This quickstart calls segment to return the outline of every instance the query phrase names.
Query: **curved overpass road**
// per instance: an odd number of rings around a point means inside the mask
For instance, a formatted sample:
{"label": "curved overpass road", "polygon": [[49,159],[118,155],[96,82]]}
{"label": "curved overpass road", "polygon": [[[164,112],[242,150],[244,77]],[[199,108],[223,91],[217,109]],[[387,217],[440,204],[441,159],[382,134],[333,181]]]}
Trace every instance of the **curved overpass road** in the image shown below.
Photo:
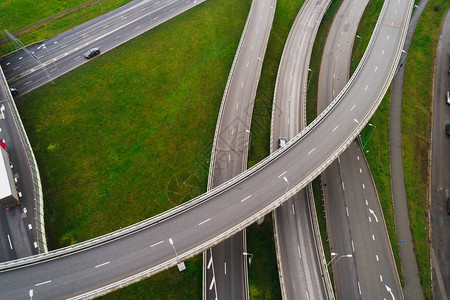
{"label": "curved overpass road", "polygon": [[[93,47],[99,47],[102,53],[106,52],[149,30],[187,10],[205,1],[206,0],[136,0],[126,4],[119,8],[65,32],[44,42],[45,48],[40,44],[28,48],[47,68],[52,80],[87,62],[83,55],[87,50]],[[43,70],[37,62],[21,50],[20,52],[2,59],[1,65],[10,86],[16,87],[21,95],[28,92],[50,81]]]}
{"label": "curved overpass road", "polygon": [[[231,70],[223,98],[216,129],[211,160],[208,189],[214,188],[246,170],[251,120],[254,102],[264,56],[276,7],[276,0],[253,0],[249,14]],[[205,299],[249,299],[247,272],[247,260],[243,254],[246,250],[246,243],[245,234],[241,231],[212,248],[205,251],[203,268],[205,282],[203,282],[203,294]]]}
{"label": "curved overpass road", "polygon": [[[247,226],[277,207],[283,201],[289,198],[319,174],[350,144],[376,109],[389,85],[399,59],[413,3],[412,0],[388,0],[385,4],[368,50],[359,70],[349,82],[349,87],[337,103],[302,133],[295,138],[283,149],[221,186],[181,206],[138,225],[138,230],[131,228],[124,229],[119,233],[113,233],[108,243],[91,241],[77,246],[69,253],[54,251],[27,261],[4,264],[0,264],[0,280],[9,283],[0,285],[0,294],[9,299],[25,298],[33,289],[34,299],[97,295],[109,289],[128,284],[167,268],[210,247]],[[286,183],[278,176],[284,172],[290,178],[290,189],[286,192]],[[174,251],[168,239],[172,239],[178,255]]]}
{"label": "curved overpass road", "polygon": [[[321,262],[317,247],[322,247],[321,241],[316,245],[306,190],[303,189],[275,210],[273,214],[275,239],[282,294],[284,299],[327,299],[335,297],[328,294],[321,268]],[[327,0],[308,0],[303,5],[290,31],[284,50],[278,73],[272,115],[271,140],[271,153],[278,148],[278,138],[283,137],[289,140],[297,135],[306,125],[306,93],[309,61],[316,34],[321,20],[331,1]],[[290,174],[284,174],[280,177],[289,184]]]}
{"label": "curved overpass road", "polygon": [[[341,299],[387,299],[389,295],[387,287],[391,289],[396,299],[403,298],[402,292],[379,200],[369,167],[359,144],[355,140],[341,156],[326,169],[322,175],[328,229],[330,240],[331,252],[336,253],[332,264],[337,297]],[[353,45],[358,25],[368,1],[344,1],[341,6],[333,23],[324,50],[319,78],[318,105],[319,112],[327,107],[335,95],[341,91],[348,79]]]}

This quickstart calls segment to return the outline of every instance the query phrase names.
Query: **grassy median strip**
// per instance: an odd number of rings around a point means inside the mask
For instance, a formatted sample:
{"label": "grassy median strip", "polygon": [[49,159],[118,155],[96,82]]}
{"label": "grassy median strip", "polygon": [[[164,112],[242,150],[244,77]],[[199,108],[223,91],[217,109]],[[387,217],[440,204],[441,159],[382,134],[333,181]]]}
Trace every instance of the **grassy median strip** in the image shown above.
{"label": "grassy median strip", "polygon": [[[103,13],[106,13],[132,0],[103,0],[99,1],[89,0],[63,0],[57,1],[53,0],[47,1],[19,0],[7,0],[0,2],[0,31],[6,29],[12,33],[26,45],[35,42],[47,39],[101,15],[103,8]],[[0,55],[8,53],[13,50],[6,42],[0,42]],[[0,36],[0,41],[3,37],[4,36]]]}
{"label": "grassy median strip", "polygon": [[449,1],[443,0],[431,0],[425,9],[417,26],[407,58],[403,88],[402,101],[402,148],[406,190],[410,220],[422,287],[426,298],[431,299],[431,289],[429,257],[427,198],[428,182],[430,175],[428,171],[428,151],[430,147],[430,133],[433,79],[433,74],[435,58],[435,53],[444,16],[450,5]]}
{"label": "grassy median strip", "polygon": [[[251,0],[210,0],[76,69],[56,80],[56,85],[46,85],[18,99],[18,106],[37,158],[44,190],[46,224],[50,249],[58,248],[97,236],[152,216],[205,192],[208,174],[210,153],[218,112],[228,75],[250,6]],[[117,294],[116,298],[147,297],[147,291],[155,299],[199,299],[201,295],[201,260],[197,258],[188,263],[188,271],[183,273],[173,270],[159,274],[146,281]]]}

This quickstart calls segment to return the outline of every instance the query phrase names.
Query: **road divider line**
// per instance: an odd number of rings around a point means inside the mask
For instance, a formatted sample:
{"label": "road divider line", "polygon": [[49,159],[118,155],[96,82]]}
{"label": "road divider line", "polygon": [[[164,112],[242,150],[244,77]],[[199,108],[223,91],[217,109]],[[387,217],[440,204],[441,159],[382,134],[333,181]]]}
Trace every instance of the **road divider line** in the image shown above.
{"label": "road divider line", "polygon": [[158,245],[162,243],[163,243],[163,241],[159,241],[161,242],[158,242],[150,246],[151,247],[157,246]]}
{"label": "road divider line", "polygon": [[285,171],[279,175],[278,178],[280,178],[286,174],[288,172],[286,171]]}
{"label": "road divider line", "polygon": [[7,234],[8,239],[11,250],[13,249],[11,241],[10,236],[11,235]]}
{"label": "road divider line", "polygon": [[106,265],[110,263],[110,261],[103,263],[95,266],[95,268],[98,268],[102,266]]}
{"label": "road divider line", "polygon": [[200,226],[211,220],[211,218],[209,218],[203,221],[198,224]]}
{"label": "road divider line", "polygon": [[35,284],[35,286],[45,285],[46,284],[51,283],[51,280],[49,280],[47,281]]}
{"label": "road divider line", "polygon": [[243,202],[253,196],[251,195],[250,195],[245,198],[240,201]]}
{"label": "road divider line", "polygon": [[308,152],[308,156],[309,155],[316,149],[314,147],[312,150]]}

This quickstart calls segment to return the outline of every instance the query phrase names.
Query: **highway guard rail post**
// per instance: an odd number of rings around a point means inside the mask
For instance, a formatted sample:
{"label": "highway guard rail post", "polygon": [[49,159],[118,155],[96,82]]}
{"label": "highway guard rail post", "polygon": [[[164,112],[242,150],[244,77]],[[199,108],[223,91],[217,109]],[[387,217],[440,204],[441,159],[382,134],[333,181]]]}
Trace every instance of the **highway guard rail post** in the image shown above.
{"label": "highway guard rail post", "polygon": [[[44,253],[48,252],[45,232],[43,202],[43,195],[39,171],[34,154],[16,106],[13,98],[10,92],[7,92],[7,100],[11,107],[11,111],[14,117],[14,121],[19,133],[21,141],[27,156],[33,181],[33,185],[35,209],[35,218],[34,216],[37,241],[39,253]],[[10,91],[8,86],[2,68],[0,67],[1,76],[0,80],[3,87],[6,91]]]}

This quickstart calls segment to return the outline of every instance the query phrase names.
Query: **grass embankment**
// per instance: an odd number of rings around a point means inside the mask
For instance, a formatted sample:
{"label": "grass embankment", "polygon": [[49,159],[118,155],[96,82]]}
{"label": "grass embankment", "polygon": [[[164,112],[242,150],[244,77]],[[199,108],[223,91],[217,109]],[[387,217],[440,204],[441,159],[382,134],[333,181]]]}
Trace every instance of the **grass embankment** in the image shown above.
{"label": "grass embankment", "polygon": [[[274,89],[279,65],[284,46],[291,27],[304,1],[288,0],[278,0],[277,4],[272,28],[269,39],[255,101],[251,127],[251,145],[249,153],[249,158],[248,167],[252,166],[270,154],[270,129]],[[255,224],[249,227],[247,236],[248,244],[248,251],[254,255],[252,264],[249,271],[250,298],[255,299],[281,299],[281,296],[273,237],[272,218],[267,216],[263,225],[259,226]]]}
{"label": "grass embankment", "polygon": [[[34,26],[15,35],[25,45],[50,38],[96,17],[102,14],[98,1],[82,0],[61,0],[57,1],[53,0],[47,1],[17,0],[6,0],[0,2],[0,30],[7,29],[9,32],[14,33],[34,24]],[[104,14],[132,0],[100,0]],[[5,54],[13,50],[6,42],[0,42],[0,55]],[[43,24],[36,24],[42,20]],[[4,36],[0,36],[0,41],[3,37]],[[81,7],[77,6],[84,5]]]}
{"label": "grass embankment", "polygon": [[[46,85],[18,99],[18,106],[33,147],[40,169],[45,198],[45,213],[49,246],[53,249],[92,238],[154,215],[192,198],[206,190],[210,154],[217,116],[227,78],[250,6],[251,0],[210,0],[76,69],[56,80],[56,85]],[[197,299],[201,298],[201,259],[197,257],[187,263],[188,271],[180,273],[174,268],[108,297],[116,298]]]}
{"label": "grass embankment", "polygon": [[[422,287],[426,298],[431,299],[431,289],[428,229],[428,184],[430,175],[428,171],[428,152],[430,148],[431,113],[433,89],[433,74],[435,58],[435,53],[444,16],[450,5],[449,1],[443,0],[431,0],[425,9],[417,26],[407,58],[403,88],[402,99],[402,143],[403,163],[405,178],[405,183],[409,214]],[[436,6],[440,8],[435,10]]]}
{"label": "grass embankment", "polygon": [[[364,146],[365,153],[376,187],[380,202],[383,212],[390,241],[393,249],[394,259],[396,264],[400,279],[403,285],[403,277],[395,225],[394,211],[391,191],[390,168],[389,133],[390,90],[389,88],[380,105],[370,121],[375,127],[368,126],[361,132],[361,139]],[[351,64],[351,72],[353,73],[360,61],[366,49],[376,24],[380,12],[384,2],[383,0],[371,0],[368,4],[363,15],[356,34],[361,38],[357,38],[354,45]]]}

